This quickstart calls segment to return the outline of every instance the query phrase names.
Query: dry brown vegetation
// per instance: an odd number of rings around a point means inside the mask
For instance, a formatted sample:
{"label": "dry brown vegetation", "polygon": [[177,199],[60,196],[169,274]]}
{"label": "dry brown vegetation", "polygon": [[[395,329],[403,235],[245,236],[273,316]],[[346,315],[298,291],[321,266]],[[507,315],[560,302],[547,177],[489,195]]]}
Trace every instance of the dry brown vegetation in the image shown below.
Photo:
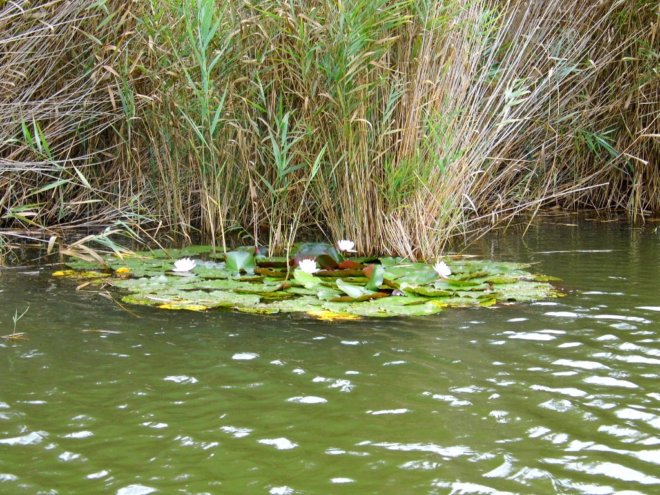
{"label": "dry brown vegetation", "polygon": [[551,0],[540,2],[481,0],[344,0],[147,1],[143,1],[0,1],[0,225],[6,229],[38,229],[48,227],[108,227],[153,233],[158,238],[187,239],[198,234],[220,246],[228,243],[228,235],[280,249],[294,241],[301,231],[355,240],[360,251],[429,258],[440,253],[454,236],[466,239],[519,213],[553,205],[627,210],[635,219],[660,210],[660,87],[657,2],[646,0],[615,1]]}

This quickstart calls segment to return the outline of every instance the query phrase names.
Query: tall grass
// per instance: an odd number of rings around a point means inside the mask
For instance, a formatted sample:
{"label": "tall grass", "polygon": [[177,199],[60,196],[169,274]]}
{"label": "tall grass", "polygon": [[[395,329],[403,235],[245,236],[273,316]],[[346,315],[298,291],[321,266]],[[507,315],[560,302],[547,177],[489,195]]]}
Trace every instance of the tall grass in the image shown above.
{"label": "tall grass", "polygon": [[0,220],[5,227],[23,228],[86,225],[138,227],[172,239],[202,237],[226,250],[229,235],[281,251],[303,233],[355,240],[360,251],[429,258],[440,254],[454,238],[470,241],[491,226],[552,203],[567,207],[624,208],[635,218],[660,210],[659,130],[658,5],[648,0],[615,1],[549,0],[542,2],[479,0],[313,0],[247,0],[239,3],[210,0],[124,2],[52,1],[35,7],[29,2],[7,2],[0,9],[0,80],[7,90],[0,95]]}

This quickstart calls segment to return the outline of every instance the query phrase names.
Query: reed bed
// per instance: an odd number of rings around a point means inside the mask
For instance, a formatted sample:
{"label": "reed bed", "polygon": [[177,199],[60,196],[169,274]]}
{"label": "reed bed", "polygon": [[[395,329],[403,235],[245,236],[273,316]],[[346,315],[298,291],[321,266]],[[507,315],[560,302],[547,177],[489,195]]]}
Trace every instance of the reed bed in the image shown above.
{"label": "reed bed", "polygon": [[0,224],[4,229],[107,228],[167,241],[201,239],[224,249],[233,242],[264,244],[275,252],[284,250],[302,235],[354,239],[360,252],[431,258],[443,253],[454,238],[467,243],[489,228],[549,205],[570,208],[624,209],[636,220],[660,210],[659,128],[660,88],[657,3],[652,1],[549,0],[542,2],[479,0],[247,0],[232,2],[209,0],[123,2],[115,1],[54,0],[46,2],[0,1]]}

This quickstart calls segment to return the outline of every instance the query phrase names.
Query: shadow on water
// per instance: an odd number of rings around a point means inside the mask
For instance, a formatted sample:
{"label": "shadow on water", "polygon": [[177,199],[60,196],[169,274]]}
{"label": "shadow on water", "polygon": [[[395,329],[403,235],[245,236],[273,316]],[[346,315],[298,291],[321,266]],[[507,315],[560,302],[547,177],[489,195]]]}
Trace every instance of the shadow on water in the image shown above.
{"label": "shadow on water", "polygon": [[491,258],[537,262],[539,271],[564,278],[565,298],[489,309],[455,309],[433,317],[325,323],[298,316],[263,317],[223,312],[189,313],[130,307],[130,314],[104,296],[74,289],[70,282],[49,277],[48,267],[11,268],[0,271],[0,334],[11,333],[14,309],[31,308],[17,326],[29,339],[0,343],[0,493],[32,494],[113,493],[124,495],[155,493],[268,493],[272,494],[379,493],[495,494],[500,493],[655,493],[660,483],[660,423],[658,383],[660,311],[660,236],[649,227],[638,229],[619,224],[556,219],[533,225],[523,239],[517,232],[495,233],[471,250]]}

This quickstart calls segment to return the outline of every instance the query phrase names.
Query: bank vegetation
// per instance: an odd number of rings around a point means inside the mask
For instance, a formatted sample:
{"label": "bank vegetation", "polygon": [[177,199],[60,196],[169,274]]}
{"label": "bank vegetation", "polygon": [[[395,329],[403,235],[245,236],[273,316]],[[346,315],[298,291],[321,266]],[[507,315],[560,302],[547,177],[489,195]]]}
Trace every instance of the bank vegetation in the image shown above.
{"label": "bank vegetation", "polygon": [[430,258],[442,252],[453,238],[468,241],[490,227],[547,206],[625,210],[635,221],[660,210],[660,65],[658,3],[652,0],[509,0],[194,0],[0,1],[0,225],[5,232],[84,228],[99,232],[109,228],[167,242],[201,240],[223,246],[238,241],[281,249],[303,235],[354,240],[360,252]]}

